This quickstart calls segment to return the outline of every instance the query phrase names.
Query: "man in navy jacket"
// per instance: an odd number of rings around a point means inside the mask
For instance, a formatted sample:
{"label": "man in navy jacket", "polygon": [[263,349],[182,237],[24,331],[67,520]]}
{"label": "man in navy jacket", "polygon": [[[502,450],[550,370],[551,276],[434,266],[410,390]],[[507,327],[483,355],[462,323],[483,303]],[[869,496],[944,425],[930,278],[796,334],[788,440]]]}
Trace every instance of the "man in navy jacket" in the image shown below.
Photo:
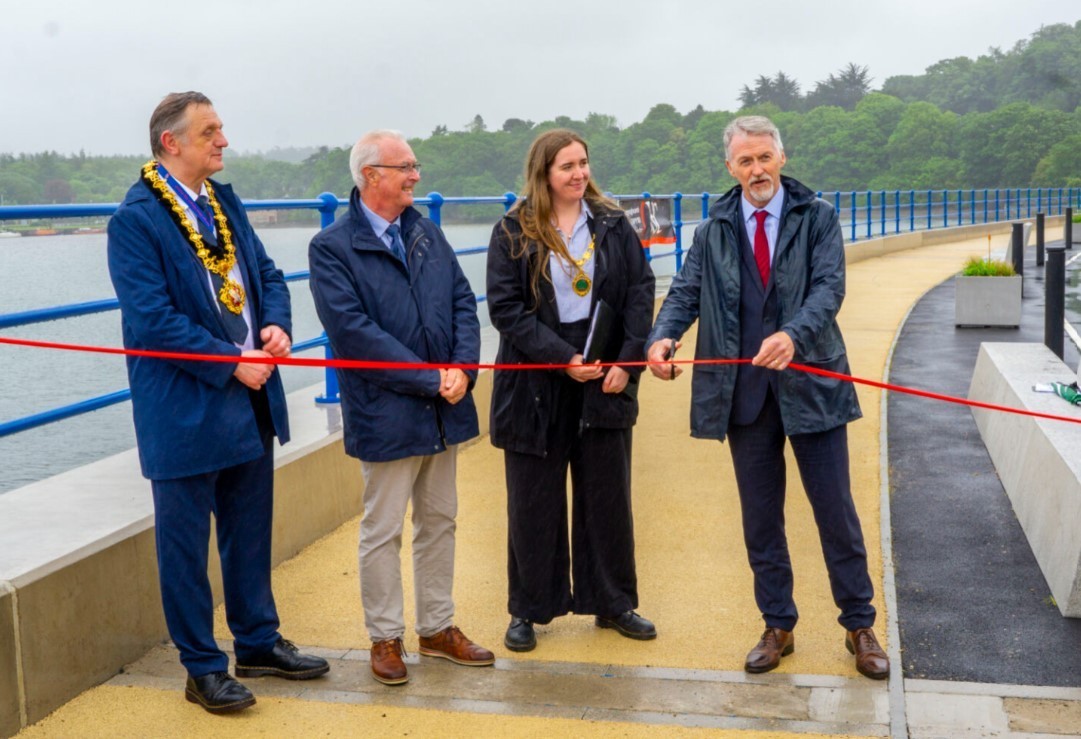
{"label": "man in navy jacket", "polygon": [[748,358],[751,364],[695,367],[692,385],[692,436],[729,441],[741,505],[745,544],[754,576],[755,599],[767,627],[745,662],[745,670],[755,674],[775,669],[792,650],[798,614],[793,596],[793,575],[785,533],[784,503],[786,490],[785,445],[791,444],[819,532],[833,595],[858,672],[876,680],[889,676],[889,660],[874,634],[875,611],[862,531],[851,493],[846,425],[861,415],[853,385],[807,373],[784,371],[793,361],[839,373],[850,372],[844,344],[836,319],[845,291],[845,254],[836,211],[799,182],[780,175],[786,160],[778,128],[765,117],[749,116],[732,120],[724,134],[727,169],[740,183],[718,201],[697,230],[685,264],[672,283],[647,342],[651,372],[660,379],[673,380],[682,370],[668,361],[685,331],[698,320],[697,358]]}
{"label": "man in navy jacket", "polygon": [[[434,368],[339,371],[346,453],[361,459],[365,485],[359,556],[362,603],[371,643],[371,669],[375,679],[391,686],[409,680],[402,657],[404,624],[400,550],[406,505],[412,502],[416,630],[420,638],[420,653],[466,665],[493,665],[495,655],[471,642],[453,623],[454,609],[452,594],[456,510],[456,446],[478,435],[477,413],[470,393],[477,372]],[[420,168],[409,145],[398,132],[378,130],[361,137],[352,150],[349,167],[356,185],[351,194],[348,213],[314,237],[309,248],[310,288],[334,353],[337,357],[420,364],[477,364],[480,344],[475,297],[440,227],[411,207]]]}
{"label": "man in navy jacket", "polygon": [[151,480],[155,510],[155,532],[163,607],[169,632],[189,673],[185,696],[214,714],[240,710],[256,702],[250,691],[228,674],[228,659],[214,641],[212,596],[207,573],[210,515],[215,516],[228,623],[234,636],[237,676],[271,675],[301,680],[324,674],[330,668],[324,659],[303,655],[277,632],[279,623],[270,583],[274,436],[285,444],[289,435],[285,399],[279,374],[273,366],[243,360],[289,355],[291,323],[290,298],[282,274],[266,254],[232,188],[208,179],[222,168],[222,151],[228,144],[210,100],[198,92],[168,94],[156,108],[149,122],[153,159],[129,192],[108,226],[108,264],[121,309],[125,348],[236,357],[236,362],[224,363],[129,357],[127,362],[142,473]]}

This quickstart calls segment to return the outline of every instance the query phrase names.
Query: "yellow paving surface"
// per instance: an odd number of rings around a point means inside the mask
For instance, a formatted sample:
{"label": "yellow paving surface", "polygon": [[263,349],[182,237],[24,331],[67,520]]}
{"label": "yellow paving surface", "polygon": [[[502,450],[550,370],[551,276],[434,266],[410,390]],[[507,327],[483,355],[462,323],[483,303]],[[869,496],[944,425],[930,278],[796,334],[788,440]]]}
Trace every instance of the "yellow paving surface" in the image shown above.
{"label": "yellow paving surface", "polygon": [[[463,450],[459,463],[459,509],[455,585],[456,621],[470,637],[506,658],[740,670],[746,653],[761,633],[762,622],[753,600],[751,576],[742,539],[737,495],[728,447],[719,443],[689,438],[690,378],[688,373],[672,384],[645,377],[640,395],[642,412],[635,430],[633,488],[641,613],[656,623],[660,637],[653,642],[636,642],[594,627],[591,618],[571,615],[538,628],[538,648],[522,657],[501,646],[506,623],[506,504],[501,453],[484,440]],[[923,292],[958,271],[966,256],[986,251],[986,240],[977,240],[898,253],[852,265],[848,272],[848,294],[840,317],[854,375],[881,381],[889,347],[904,315]],[[359,520],[353,520],[275,570],[275,586],[284,633],[298,643],[331,647],[368,647],[359,600],[356,550]],[[854,673],[831,597],[816,528],[791,458],[787,526],[795,576],[795,597],[801,613],[795,654],[783,661],[779,671],[849,676]],[[864,528],[873,580],[880,595],[882,577],[879,527],[879,390],[857,386],[865,418],[849,426],[854,495]],[[693,357],[694,328],[688,333],[680,356]],[[412,583],[406,582],[407,624],[412,624]],[[219,638],[229,638],[221,608],[216,619]],[[879,596],[879,638],[885,640],[885,613]],[[405,642],[409,652],[416,649],[416,636],[410,631]],[[402,548],[408,580],[408,543]],[[1008,235],[996,238],[996,248],[1004,247]]]}
{"label": "yellow paving surface", "polygon": [[87,739],[214,737],[367,737],[410,736],[435,737],[587,737],[601,739],[649,737],[733,737],[739,739],[824,738],[830,735],[778,732],[705,729],[582,720],[474,714],[394,707],[318,703],[292,699],[259,699],[256,706],[238,714],[214,717],[178,699],[175,693],[143,688],[123,688],[104,686],[84,694],[51,716],[20,733],[18,737],[77,737]]}
{"label": "yellow paving surface", "polygon": [[[689,438],[689,374],[672,384],[645,378],[641,391],[642,413],[635,434],[633,484],[641,614],[655,621],[660,635],[654,642],[636,642],[594,627],[589,617],[568,616],[538,629],[538,649],[519,656],[501,646],[506,622],[506,511],[501,454],[484,439],[463,450],[459,463],[459,511],[455,584],[456,622],[467,634],[502,658],[738,670],[763,627],[754,605],[750,572],[742,542],[737,495],[727,446]],[[266,698],[239,717],[212,717],[184,702],[181,684],[172,691],[104,686],[89,691],[19,736],[236,736],[465,735],[681,736],[708,732],[670,727],[497,716]],[[922,293],[957,271],[968,255],[986,253],[986,239],[898,253],[854,264],[848,269],[848,294],[841,317],[854,375],[881,381],[889,347],[904,315]],[[356,555],[358,520],[352,520],[273,572],[283,633],[298,644],[340,648],[368,648],[360,605]],[[786,518],[801,616],[795,653],[783,661],[778,672],[852,676],[855,669],[844,647],[811,514],[791,460]],[[865,418],[849,426],[854,494],[865,532],[879,612],[878,635],[885,642],[886,616],[881,598],[879,390],[857,387]],[[413,622],[408,542],[403,548],[408,624]],[[747,731],[707,733],[751,738],[793,735]],[[216,615],[218,638],[229,639],[221,608]],[[693,329],[680,356],[693,357]],[[405,642],[410,653],[416,650],[416,636],[410,631]],[[1007,236],[996,237],[995,249],[1004,247]]]}

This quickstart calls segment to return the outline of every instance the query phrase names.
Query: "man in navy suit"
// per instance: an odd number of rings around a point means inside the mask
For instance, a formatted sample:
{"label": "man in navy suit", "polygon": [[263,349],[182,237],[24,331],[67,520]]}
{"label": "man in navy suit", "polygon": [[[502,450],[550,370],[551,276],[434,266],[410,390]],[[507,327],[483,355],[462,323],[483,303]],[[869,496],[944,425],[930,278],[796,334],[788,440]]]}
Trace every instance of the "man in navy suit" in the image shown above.
{"label": "man in navy suit", "polygon": [[159,576],[166,623],[188,674],[185,697],[214,714],[241,710],[256,702],[252,692],[228,674],[228,658],[214,641],[212,596],[207,571],[210,516],[215,517],[228,624],[235,638],[236,675],[308,679],[328,672],[327,661],[302,654],[278,633],[278,619],[270,582],[274,436],[285,444],[289,436],[286,403],[279,374],[273,366],[244,360],[289,355],[291,323],[290,298],[283,276],[265,252],[232,188],[208,179],[223,168],[222,151],[228,144],[209,98],[191,91],[166,96],[151,115],[150,133],[153,156],[108,225],[108,264],[121,309],[124,346],[131,349],[232,356],[236,362],[222,363],[129,357],[127,363],[141,467],[152,486]]}
{"label": "man in navy suit", "polygon": [[745,542],[754,576],[755,599],[767,627],[745,662],[747,672],[760,673],[774,669],[794,648],[793,630],[798,620],[784,518],[786,441],[791,444],[819,531],[833,595],[858,672],[876,680],[889,675],[889,661],[872,631],[876,614],[861,527],[851,495],[846,425],[862,415],[852,384],[785,369],[793,361],[845,374],[850,373],[844,343],[836,319],[845,291],[845,255],[839,220],[833,208],[796,180],[779,175],[786,161],[779,131],[766,117],[750,116],[734,119],[723,133],[727,168],[740,184],[719,199],[697,230],[685,264],[673,281],[647,343],[651,372],[661,379],[675,379],[681,368],[669,362],[683,333],[698,319],[698,358],[749,358],[750,364],[697,366],[692,381],[692,436],[729,441],[740,499]]}

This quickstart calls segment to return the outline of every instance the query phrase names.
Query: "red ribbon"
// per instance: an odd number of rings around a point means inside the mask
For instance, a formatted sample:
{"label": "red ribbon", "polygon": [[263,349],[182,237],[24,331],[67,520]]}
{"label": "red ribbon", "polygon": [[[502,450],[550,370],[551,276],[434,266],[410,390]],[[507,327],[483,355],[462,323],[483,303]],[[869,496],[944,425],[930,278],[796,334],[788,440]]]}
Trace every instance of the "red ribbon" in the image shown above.
{"label": "red ribbon", "polygon": [[[241,357],[237,355],[210,355],[105,347],[0,337],[0,344],[36,348],[186,361],[203,361],[235,364],[240,362],[284,366],[299,366],[344,369],[405,370],[446,369],[477,370],[542,370],[565,369],[574,365],[558,364],[430,363],[343,359],[327,359],[292,357]],[[796,363],[789,363],[789,369],[852,383],[944,402],[994,411],[1077,424],[1081,424],[1081,418],[1056,415],[988,403],[866,379]],[[725,365],[750,364],[750,359],[707,359],[666,360],[665,364],[688,365]],[[598,366],[646,367],[649,363],[644,361],[602,363]]]}

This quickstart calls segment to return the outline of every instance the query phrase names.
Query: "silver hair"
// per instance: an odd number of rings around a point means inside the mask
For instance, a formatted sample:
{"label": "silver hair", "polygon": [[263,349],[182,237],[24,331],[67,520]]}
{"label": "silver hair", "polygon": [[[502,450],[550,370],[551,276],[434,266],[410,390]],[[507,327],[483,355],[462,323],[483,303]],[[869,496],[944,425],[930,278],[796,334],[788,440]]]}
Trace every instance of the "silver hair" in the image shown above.
{"label": "silver hair", "polygon": [[364,134],[354,145],[351,151],[349,165],[352,178],[359,191],[365,190],[366,181],[361,172],[364,167],[378,163],[380,156],[380,145],[383,140],[389,139],[406,140],[403,134],[397,130],[385,129],[377,129]]}
{"label": "silver hair", "polygon": [[726,160],[730,159],[730,150],[731,142],[737,134],[752,135],[768,135],[773,139],[779,152],[783,152],[784,148],[779,130],[771,120],[764,116],[741,116],[731,121],[724,130],[723,139]]}

